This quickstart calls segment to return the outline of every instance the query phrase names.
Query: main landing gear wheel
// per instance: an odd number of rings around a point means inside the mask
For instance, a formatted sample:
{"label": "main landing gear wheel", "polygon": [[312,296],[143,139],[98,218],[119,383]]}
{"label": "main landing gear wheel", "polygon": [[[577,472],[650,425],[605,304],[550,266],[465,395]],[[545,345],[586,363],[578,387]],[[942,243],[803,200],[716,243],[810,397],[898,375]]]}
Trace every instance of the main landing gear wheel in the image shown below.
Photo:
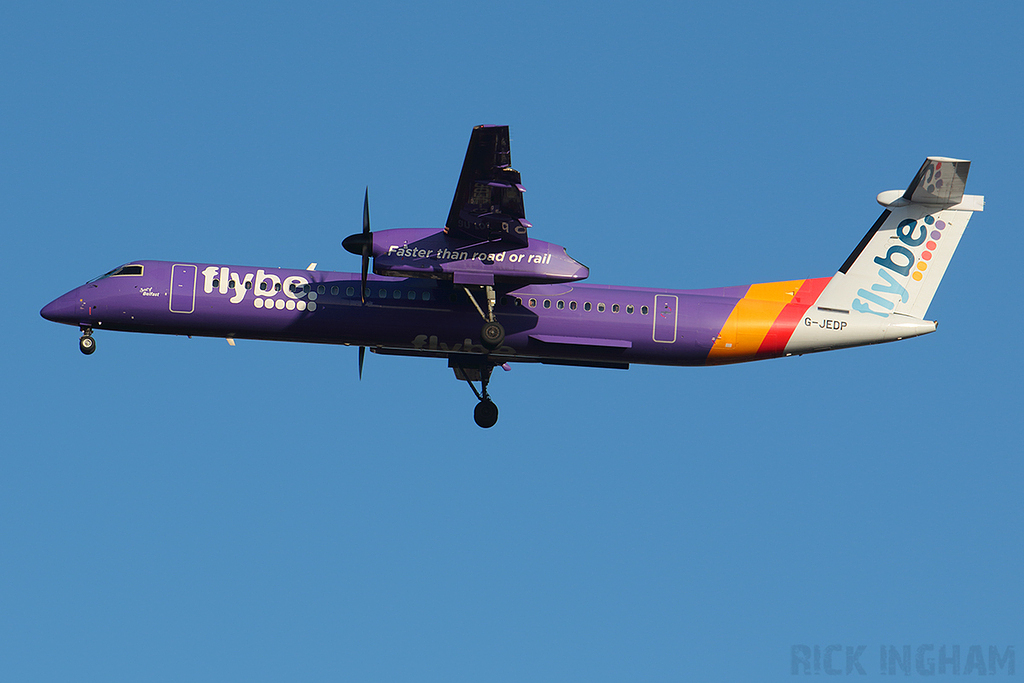
{"label": "main landing gear wheel", "polygon": [[496,301],[496,295],[492,285],[483,286],[487,310],[486,314],[468,286],[463,287],[470,301],[485,321],[481,331],[481,339],[483,346],[489,350],[494,350],[501,346],[504,341],[505,333],[503,326],[495,319],[494,308]]}
{"label": "main landing gear wheel", "polygon": [[[450,358],[449,363],[456,373],[456,378],[466,381],[479,402],[474,408],[474,420],[479,427],[486,429],[494,426],[498,419],[498,409],[488,394],[488,385],[491,375],[494,366],[485,359],[481,363],[480,359],[472,359],[473,364],[468,366],[462,366],[457,358]],[[472,382],[479,381],[481,385],[479,392]]]}
{"label": "main landing gear wheel", "polygon": [[485,398],[478,403],[474,410],[474,419],[478,426],[485,429],[494,426],[498,419],[498,408],[489,398]]}
{"label": "main landing gear wheel", "polygon": [[502,345],[505,337],[505,332],[502,325],[496,321],[489,321],[484,324],[481,331],[482,342],[485,347],[491,350],[496,349]]}
{"label": "main landing gear wheel", "polygon": [[79,344],[81,352],[86,355],[90,355],[96,351],[96,343],[94,338],[87,334],[80,337]]}

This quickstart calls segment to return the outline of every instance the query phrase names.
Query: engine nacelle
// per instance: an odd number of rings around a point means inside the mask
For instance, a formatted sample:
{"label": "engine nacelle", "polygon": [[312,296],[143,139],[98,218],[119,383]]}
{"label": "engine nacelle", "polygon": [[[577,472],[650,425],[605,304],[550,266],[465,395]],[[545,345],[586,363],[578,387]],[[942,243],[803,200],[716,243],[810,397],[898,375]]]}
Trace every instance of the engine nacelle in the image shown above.
{"label": "engine nacelle", "polygon": [[527,246],[520,247],[506,242],[479,242],[451,236],[442,231],[427,229],[390,229],[372,233],[373,272],[379,275],[453,280],[457,284],[487,285],[505,283],[522,285],[528,283],[552,283],[584,280],[589,274],[589,269],[567,255],[565,247],[531,238]]}

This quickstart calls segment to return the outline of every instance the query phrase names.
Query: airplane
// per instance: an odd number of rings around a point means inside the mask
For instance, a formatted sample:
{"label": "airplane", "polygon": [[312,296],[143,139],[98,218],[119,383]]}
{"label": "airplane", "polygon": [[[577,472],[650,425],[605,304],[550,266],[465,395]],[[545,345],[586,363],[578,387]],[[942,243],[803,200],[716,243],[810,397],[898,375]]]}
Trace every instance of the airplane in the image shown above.
{"label": "airplane", "polygon": [[568,255],[564,247],[534,238],[525,214],[520,173],[511,167],[509,127],[487,125],[474,127],[449,214],[444,228],[370,230],[368,188],[364,195],[362,231],[345,238],[341,246],[362,259],[360,273],[317,271],[315,262],[304,270],[148,260],[132,261],[62,295],[40,310],[44,319],[80,327],[80,351],[88,356],[96,350],[94,329],[227,338],[319,343],[356,346],[361,379],[366,347],[378,354],[446,359],[458,380],[467,382],[476,397],[474,421],[485,429],[496,424],[499,412],[488,391],[493,370],[524,362],[627,370],[631,364],[689,366],[729,364],[894,341],[934,332],[937,324],[924,316],[973,212],[984,210],[984,197],[964,194],[970,161],[929,156],[906,189],[881,192],[876,199],[884,210],[834,276],[692,290],[677,290],[588,284],[589,269]]}

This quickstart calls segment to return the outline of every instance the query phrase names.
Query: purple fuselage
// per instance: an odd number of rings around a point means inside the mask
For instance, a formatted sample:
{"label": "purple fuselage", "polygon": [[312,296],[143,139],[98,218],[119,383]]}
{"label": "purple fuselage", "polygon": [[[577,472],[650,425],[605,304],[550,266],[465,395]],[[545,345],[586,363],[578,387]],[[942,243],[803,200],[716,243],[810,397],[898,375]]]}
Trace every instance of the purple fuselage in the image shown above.
{"label": "purple fuselage", "polygon": [[[350,273],[136,260],[123,274],[110,274],[74,289],[46,306],[41,313],[47,319],[84,328],[168,334],[367,346],[379,352],[434,357],[487,353],[479,340],[482,318],[464,288],[449,281],[417,277],[401,278],[369,275],[365,305],[361,300],[359,275]],[[729,314],[747,290],[746,286],[699,290],[670,290],[571,283],[496,286],[495,316],[507,333],[502,345],[489,355],[494,362],[519,361],[622,367],[630,364],[703,365]]]}

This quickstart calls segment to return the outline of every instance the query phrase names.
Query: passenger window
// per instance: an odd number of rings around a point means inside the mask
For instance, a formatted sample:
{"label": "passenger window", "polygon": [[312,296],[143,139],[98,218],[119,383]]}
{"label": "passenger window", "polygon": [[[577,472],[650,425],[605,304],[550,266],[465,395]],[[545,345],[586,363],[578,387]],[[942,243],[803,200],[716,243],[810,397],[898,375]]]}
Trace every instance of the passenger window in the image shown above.
{"label": "passenger window", "polygon": [[627,305],[626,310],[627,314],[633,314],[634,312],[634,306],[630,304],[631,305]]}
{"label": "passenger window", "polygon": [[260,283],[260,288],[263,292],[268,290],[268,284],[265,280]]}
{"label": "passenger window", "polygon": [[347,287],[346,291],[346,295],[350,297],[355,295],[354,294],[354,287],[349,286],[351,287]]}
{"label": "passenger window", "polygon": [[415,300],[416,298],[416,291],[414,290],[409,290],[407,296],[408,300]]}
{"label": "passenger window", "polygon": [[219,288],[220,284],[220,283],[219,279],[215,278],[212,282],[213,289],[214,288]]}
{"label": "passenger window", "polygon": [[641,307],[641,314],[643,315],[647,315],[649,311],[648,306],[647,307],[646,305]]}
{"label": "passenger window", "polygon": [[543,307],[548,310],[551,306],[551,302],[548,298],[543,301]]}
{"label": "passenger window", "polygon": [[396,289],[397,290],[393,290],[392,295],[393,299],[400,299],[401,297],[401,291]]}
{"label": "passenger window", "polygon": [[585,302],[584,305],[584,310],[589,312],[590,311],[592,307],[590,302]]}
{"label": "passenger window", "polygon": [[556,305],[558,310],[563,310],[565,305],[563,300],[558,300]]}
{"label": "passenger window", "polygon": [[620,309],[619,304],[613,304],[612,308],[612,312],[614,313],[618,313]]}
{"label": "passenger window", "polygon": [[379,298],[384,299],[388,298],[387,297],[387,293],[386,289],[381,288],[380,290],[379,288],[378,294]]}
{"label": "passenger window", "polygon": [[570,310],[576,310],[577,306],[577,304],[575,301],[571,301],[569,305]]}
{"label": "passenger window", "polygon": [[228,285],[229,289],[235,289],[236,287],[236,282],[233,280],[229,280],[229,281]]}
{"label": "passenger window", "polygon": [[426,292],[423,292],[422,298],[425,302],[426,301],[430,300],[431,296],[431,295],[429,291],[424,291]]}
{"label": "passenger window", "polygon": [[531,298],[530,300],[529,298],[529,307],[534,308],[535,308],[537,304],[537,300],[535,298]]}
{"label": "passenger window", "polygon": [[340,290],[338,286],[332,286],[331,291],[331,293],[334,297],[338,295]]}
{"label": "passenger window", "polygon": [[253,285],[252,281],[251,280],[247,280],[246,282],[245,280],[244,286],[246,290],[252,289]]}
{"label": "passenger window", "polygon": [[274,288],[276,292],[280,292],[282,288],[281,283],[279,282],[277,283],[275,283]]}
{"label": "passenger window", "polygon": [[605,304],[603,303],[598,303],[597,306],[597,311],[600,312],[604,312],[605,308]]}
{"label": "passenger window", "polygon": [[326,293],[326,289],[325,286],[321,285],[317,287],[317,290],[318,294],[322,295]]}

